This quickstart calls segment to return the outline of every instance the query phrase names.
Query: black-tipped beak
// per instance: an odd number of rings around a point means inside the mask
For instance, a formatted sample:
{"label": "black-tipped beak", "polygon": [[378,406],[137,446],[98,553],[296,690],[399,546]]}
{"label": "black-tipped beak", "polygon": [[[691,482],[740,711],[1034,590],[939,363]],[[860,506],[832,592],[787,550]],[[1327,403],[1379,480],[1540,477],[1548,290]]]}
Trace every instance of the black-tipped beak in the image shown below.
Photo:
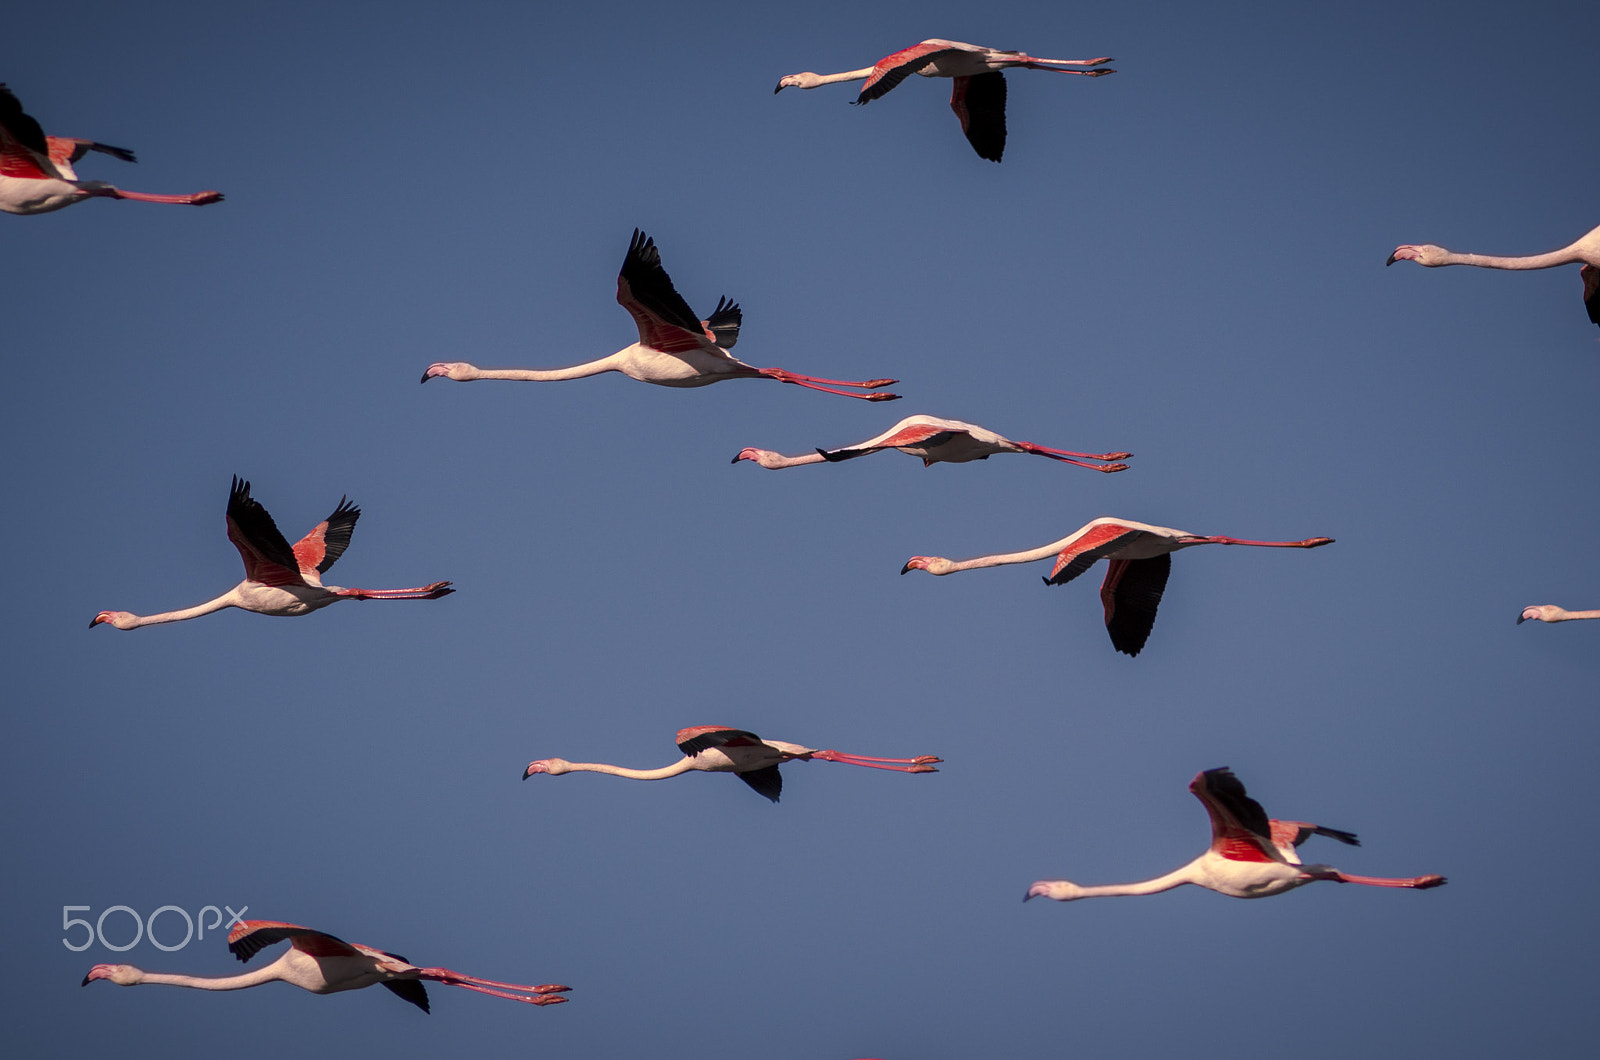
{"label": "black-tipped beak", "polygon": [[83,986],[87,986],[91,981],[90,977],[86,974],[82,981],[80,985]]}
{"label": "black-tipped beak", "polygon": [[425,371],[421,378],[420,382],[424,384],[428,381],[430,377],[428,373]]}
{"label": "black-tipped beak", "polygon": [[908,561],[902,568],[899,574],[903,575],[913,568]]}
{"label": "black-tipped beak", "polygon": [[98,616],[97,618],[91,621],[88,628],[93,629],[99,622]]}
{"label": "black-tipped beak", "polygon": [[737,455],[732,459],[731,463],[736,464],[741,460],[741,456]]}
{"label": "black-tipped beak", "polygon": [[780,81],[774,90],[774,95],[778,94],[782,90],[784,86]]}
{"label": "black-tipped beak", "polygon": [[1393,253],[1387,258],[1385,263],[1386,267],[1392,265],[1397,259]]}
{"label": "black-tipped beak", "polygon": [[1527,617],[1524,615],[1519,615],[1516,621],[1516,624],[1521,624],[1527,620]]}

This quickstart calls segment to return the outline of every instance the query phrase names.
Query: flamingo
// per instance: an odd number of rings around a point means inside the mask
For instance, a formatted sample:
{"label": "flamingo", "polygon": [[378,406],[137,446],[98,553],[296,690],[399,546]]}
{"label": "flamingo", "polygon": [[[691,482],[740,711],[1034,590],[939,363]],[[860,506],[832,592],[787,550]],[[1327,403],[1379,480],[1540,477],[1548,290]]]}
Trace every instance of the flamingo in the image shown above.
{"label": "flamingo", "polygon": [[898,382],[893,379],[876,379],[863,382],[831,380],[802,375],[777,368],[755,368],[728,354],[737,341],[742,319],[740,306],[722,297],[710,317],[700,321],[672,285],[653,240],[636,228],[618,277],[617,300],[636,321],[640,341],[604,358],[558,370],[482,369],[464,362],[434,363],[425,370],[421,382],[440,376],[461,382],[482,379],[545,381],[572,379],[619,371],[633,379],[670,387],[691,388],[735,378],[768,378],[820,391],[872,401],[896,400],[899,396],[891,393],[856,394],[819,384],[874,390]]}
{"label": "flamingo", "polygon": [[103,978],[123,987],[146,984],[179,986],[218,991],[242,989],[273,981],[283,981],[317,994],[331,994],[380,984],[400,998],[428,1012],[429,1002],[423,981],[432,981],[539,1006],[563,1003],[568,1000],[558,995],[571,989],[558,983],[529,986],[478,978],[443,968],[414,966],[403,957],[365,945],[347,943],[333,935],[292,924],[261,920],[241,921],[229,934],[229,950],[241,961],[248,961],[261,949],[287,939],[291,946],[278,960],[247,973],[229,977],[208,977],[148,972],[127,964],[96,964],[84,977],[81,986]]}
{"label": "flamingo", "polygon": [[1402,260],[1414,261],[1429,268],[1451,265],[1465,265],[1508,270],[1536,270],[1574,263],[1583,263],[1580,275],[1583,282],[1585,304],[1590,321],[1600,326],[1600,226],[1566,247],[1543,254],[1523,257],[1511,257],[1453,252],[1434,245],[1401,245],[1387,259],[1386,266]]}
{"label": "flamingo", "polygon": [[79,180],[71,166],[91,150],[132,162],[136,161],[133,151],[88,140],[46,136],[38,122],[23,111],[20,101],[6,85],[0,82],[0,211],[23,215],[48,213],[94,197],[174,204],[205,205],[222,201],[223,196],[217,191],[204,191],[190,195],[162,195],[125,191],[103,182]]}
{"label": "flamingo", "polygon": [[1548,623],[1586,619],[1600,619],[1600,610],[1580,611],[1567,611],[1557,605],[1532,605],[1524,609],[1517,620],[1517,625],[1529,620],[1536,620]]}
{"label": "flamingo", "polygon": [[558,758],[531,761],[523,775],[524,780],[535,774],[557,775],[578,771],[597,772],[643,780],[665,779],[691,771],[732,772],[762,796],[778,803],[783,784],[778,765],[791,760],[819,760],[908,773],[927,773],[939,771],[933,765],[944,760],[931,755],[912,758],[880,758],[852,755],[830,750],[819,750],[783,741],[766,740],[748,731],[713,725],[687,728],[678,731],[676,741],[685,758],[663,768],[642,770],[601,763],[577,763]]}
{"label": "flamingo", "polygon": [[926,77],[950,77],[954,81],[950,104],[969,142],[980,158],[1000,163],[1006,141],[1005,106],[1007,89],[1003,69],[1017,67],[1093,77],[1114,73],[1112,69],[1098,68],[1111,61],[1110,56],[1086,60],[1042,59],[1017,51],[1002,51],[956,41],[932,38],[883,58],[870,67],[835,74],[797,73],[780,78],[773,94],[791,86],[810,90],[823,85],[860,80],[866,81],[853,104],[862,105],[881,97],[913,73]]}
{"label": "flamingo", "polygon": [[1212,826],[1211,846],[1191,863],[1163,876],[1143,882],[1085,887],[1066,880],[1040,880],[1031,885],[1023,900],[1044,896],[1061,902],[1091,897],[1152,894],[1192,883],[1231,897],[1256,898],[1279,894],[1317,880],[1385,887],[1428,889],[1446,884],[1445,876],[1434,874],[1411,878],[1389,878],[1349,875],[1322,864],[1303,865],[1295,849],[1312,835],[1322,835],[1356,847],[1360,843],[1354,834],[1303,822],[1271,820],[1228,767],[1199,772],[1188,787],[1206,807]]}
{"label": "flamingo", "polygon": [[361,510],[343,497],[333,513],[291,548],[264,507],[250,496],[250,482],[233,477],[226,516],[227,535],[242,556],[247,578],[222,596],[188,609],[145,616],[119,611],[102,611],[91,621],[90,628],[103,622],[122,630],[189,619],[231,607],[273,616],[301,616],[344,599],[435,599],[454,592],[447,580],[416,588],[371,590],[322,585],[320,578],[346,550]]}
{"label": "flamingo", "polygon": [[1220,536],[1199,536],[1179,530],[1108,517],[1096,518],[1064,539],[1029,551],[954,561],[941,557],[914,556],[902,567],[902,575],[916,568],[939,576],[974,568],[1029,562],[1055,555],[1057,562],[1044,584],[1062,585],[1076,578],[1102,557],[1111,561],[1101,590],[1106,626],[1116,651],[1136,657],[1147,642],[1170,571],[1172,551],[1203,544],[1245,545],[1263,547],[1314,548],[1333,543],[1333,538],[1321,537],[1292,542],[1244,540]]}
{"label": "flamingo", "polygon": [[832,451],[817,449],[814,454],[791,456],[756,448],[744,448],[732,461],[750,460],[765,468],[776,469],[820,462],[837,462],[888,449],[895,449],[922,459],[926,468],[938,462],[956,463],[987,459],[995,453],[1029,453],[1108,473],[1126,470],[1125,463],[1091,464],[1083,460],[1120,461],[1132,456],[1127,452],[1092,454],[1047,448],[1030,442],[1014,442],[981,426],[927,415],[906,417],[882,434],[863,442]]}

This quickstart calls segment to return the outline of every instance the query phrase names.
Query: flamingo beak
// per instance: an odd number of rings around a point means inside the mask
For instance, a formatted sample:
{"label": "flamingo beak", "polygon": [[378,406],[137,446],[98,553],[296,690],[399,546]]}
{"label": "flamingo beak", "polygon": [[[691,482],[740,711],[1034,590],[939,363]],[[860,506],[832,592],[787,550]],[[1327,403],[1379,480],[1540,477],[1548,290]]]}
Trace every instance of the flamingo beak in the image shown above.
{"label": "flamingo beak", "polygon": [[785,87],[781,81],[780,81],[774,90],[774,95],[778,94]]}
{"label": "flamingo beak", "polygon": [[1527,620],[1526,615],[1519,615],[1516,621],[1516,624],[1521,624]]}

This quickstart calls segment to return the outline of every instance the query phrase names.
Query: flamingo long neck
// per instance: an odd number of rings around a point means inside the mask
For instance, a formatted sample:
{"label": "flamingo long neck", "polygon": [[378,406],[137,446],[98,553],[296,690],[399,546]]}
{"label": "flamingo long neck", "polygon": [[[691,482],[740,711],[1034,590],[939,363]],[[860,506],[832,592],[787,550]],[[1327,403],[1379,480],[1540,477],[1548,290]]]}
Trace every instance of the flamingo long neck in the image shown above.
{"label": "flamingo long neck", "polygon": [[1467,253],[1451,253],[1446,263],[1467,265],[1507,270],[1532,270],[1543,269],[1587,260],[1578,242],[1570,246],[1543,254],[1521,257],[1512,257]]}
{"label": "flamingo long neck", "polygon": [[590,771],[643,780],[656,780],[676,776],[694,769],[694,759],[686,757],[670,765],[655,769],[636,769],[604,763],[568,763],[568,771]]}
{"label": "flamingo long neck", "polygon": [[816,84],[804,86],[808,88],[818,87],[822,85],[868,79],[874,72],[876,67],[868,67],[855,70],[831,74],[816,75]]}
{"label": "flamingo long neck", "polygon": [[480,379],[526,381],[555,381],[587,377],[607,372],[620,370],[619,354],[612,354],[597,360],[563,368],[543,370],[537,369],[472,369],[469,378],[475,380]]}
{"label": "flamingo long neck", "polygon": [[1578,619],[1600,619],[1600,610],[1590,610],[1588,611],[1564,611],[1561,615],[1554,619],[1554,621],[1562,621]]}
{"label": "flamingo long neck", "polygon": [[1191,863],[1171,872],[1150,880],[1118,884],[1087,886],[1081,886],[1081,897],[1134,896],[1153,894],[1196,882],[1195,864]]}
{"label": "flamingo long neck", "polygon": [[145,616],[135,616],[135,627],[181,621],[208,614],[228,607],[237,606],[234,596],[234,590],[210,601],[186,609]]}
{"label": "flamingo long neck", "polygon": [[978,557],[966,560],[950,561],[950,572],[972,569],[1029,562],[1054,556],[1061,550],[1063,544],[1059,542],[1027,551]]}
{"label": "flamingo long neck", "polygon": [[279,962],[274,963],[238,976],[217,978],[165,973],[143,972],[138,985],[170,985],[209,990],[224,991],[248,988],[281,978]]}
{"label": "flamingo long neck", "polygon": [[795,456],[790,456],[782,454],[773,454],[769,466],[773,469],[777,469],[822,462],[826,462],[826,458],[819,452]]}

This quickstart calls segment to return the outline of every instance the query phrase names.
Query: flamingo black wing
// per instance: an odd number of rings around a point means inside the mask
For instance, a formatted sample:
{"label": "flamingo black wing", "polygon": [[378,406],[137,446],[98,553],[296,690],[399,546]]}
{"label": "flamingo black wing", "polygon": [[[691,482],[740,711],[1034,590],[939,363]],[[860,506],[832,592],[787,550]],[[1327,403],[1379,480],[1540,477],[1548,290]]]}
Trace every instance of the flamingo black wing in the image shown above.
{"label": "flamingo black wing", "polygon": [[1152,558],[1137,560],[1111,560],[1101,590],[1106,627],[1116,651],[1137,657],[1149,637],[1171,568],[1172,558],[1169,552]]}
{"label": "flamingo black wing", "polygon": [[314,957],[359,957],[364,955],[359,949],[329,934],[289,923],[264,921],[242,921],[229,933],[229,950],[242,962],[250,960],[259,950],[288,939],[294,947]]}
{"label": "flamingo black wing", "polygon": [[730,349],[736,344],[742,322],[742,313],[740,305],[720,296],[717,306],[709,318],[703,322],[704,327],[714,335],[716,344],[723,349]]}
{"label": "flamingo black wing", "polygon": [[1005,114],[1007,88],[1004,76],[999,70],[982,74],[955,78],[950,104],[960,123],[964,134],[979,157],[997,163],[1001,161],[1007,138]]}
{"label": "flamingo black wing", "polygon": [[1146,532],[1114,523],[1105,523],[1090,527],[1058,554],[1056,565],[1044,582],[1048,585],[1060,585],[1071,581],[1083,573],[1099,559],[1107,556],[1134,542]]}
{"label": "flamingo black wing", "polygon": [[22,146],[42,156],[48,157],[49,149],[47,137],[38,122],[24,111],[18,98],[4,83],[0,83],[0,127]]}
{"label": "flamingo black wing", "polygon": [[704,336],[699,319],[675,288],[661,264],[660,255],[652,239],[636,228],[618,277],[618,301],[633,314],[640,327],[642,341],[650,343],[652,324],[659,322],[698,336]]}
{"label": "flamingo black wing", "polygon": [[250,496],[250,482],[234,475],[226,515],[228,537],[240,552],[249,579],[271,585],[301,583],[300,567],[294,552],[264,507]]}
{"label": "flamingo black wing", "polygon": [[736,773],[738,777],[760,794],[774,803],[779,801],[782,788],[782,778],[778,764],[756,770]]}
{"label": "flamingo black wing", "polygon": [[929,40],[886,57],[874,65],[874,72],[867,79],[853,105],[861,105],[881,97],[902,82],[905,78],[938,60],[942,56],[962,50],[948,46],[950,42]]}
{"label": "flamingo black wing", "polygon": [[1600,269],[1592,265],[1586,265],[1579,271],[1584,285],[1584,299],[1589,318],[1594,323],[1600,326]]}
{"label": "flamingo black wing", "polygon": [[332,514],[292,547],[301,570],[311,569],[319,573],[327,572],[350,544],[354,526],[361,515],[360,508],[343,497]]}
{"label": "flamingo black wing", "polygon": [[380,984],[402,999],[422,1009],[425,1013],[430,1012],[429,1000],[423,983],[418,980],[396,979],[384,981]]}
{"label": "flamingo black wing", "polygon": [[748,746],[762,743],[761,738],[755,734],[747,731],[717,726],[704,726],[680,730],[677,736],[677,745],[682,753],[691,757],[709,748],[728,746]]}

